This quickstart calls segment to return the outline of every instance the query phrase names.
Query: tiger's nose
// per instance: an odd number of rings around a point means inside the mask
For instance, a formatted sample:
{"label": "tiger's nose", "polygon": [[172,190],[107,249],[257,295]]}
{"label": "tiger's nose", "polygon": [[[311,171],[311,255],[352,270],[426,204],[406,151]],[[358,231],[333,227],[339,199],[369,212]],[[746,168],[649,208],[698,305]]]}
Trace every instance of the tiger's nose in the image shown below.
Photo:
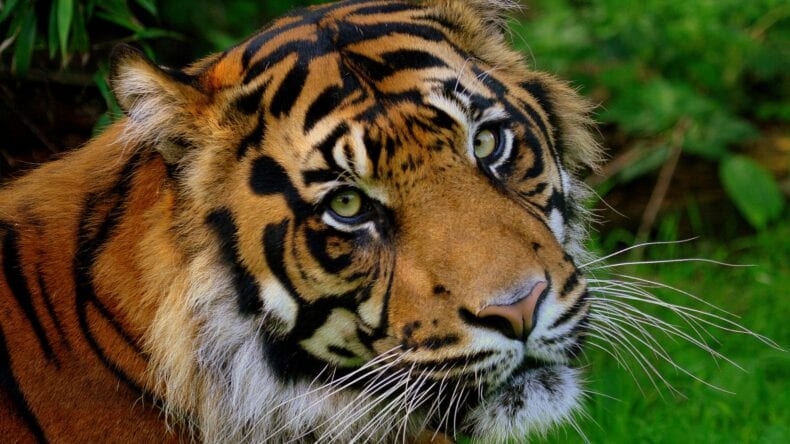
{"label": "tiger's nose", "polygon": [[547,283],[542,281],[534,285],[526,296],[508,305],[489,305],[478,312],[477,317],[488,321],[489,325],[495,325],[506,336],[512,339],[525,339],[527,334],[533,328],[533,316],[536,306],[539,301],[541,294],[547,289]]}

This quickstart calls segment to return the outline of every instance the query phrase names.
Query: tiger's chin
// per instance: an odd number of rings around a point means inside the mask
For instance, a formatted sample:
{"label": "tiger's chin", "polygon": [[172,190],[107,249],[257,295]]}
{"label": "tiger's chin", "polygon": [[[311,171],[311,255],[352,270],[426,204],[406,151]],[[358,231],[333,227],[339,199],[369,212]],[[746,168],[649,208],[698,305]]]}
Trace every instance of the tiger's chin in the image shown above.
{"label": "tiger's chin", "polygon": [[470,425],[467,432],[485,442],[498,443],[510,440],[522,441],[529,435],[546,433],[550,428],[571,419],[575,411],[580,408],[583,392],[579,383],[580,371],[562,364],[526,365],[517,370],[500,386],[469,412],[466,419]]}

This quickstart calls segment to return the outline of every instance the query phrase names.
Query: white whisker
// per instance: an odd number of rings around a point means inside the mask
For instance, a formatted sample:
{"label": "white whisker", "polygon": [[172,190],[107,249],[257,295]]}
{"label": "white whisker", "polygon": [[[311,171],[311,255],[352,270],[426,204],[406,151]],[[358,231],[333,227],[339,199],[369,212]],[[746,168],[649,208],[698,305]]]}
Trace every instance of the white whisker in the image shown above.
{"label": "white whisker", "polygon": [[645,242],[641,243],[621,249],[602,257],[593,260],[580,265],[577,267],[582,269],[586,268],[593,264],[598,263],[632,250],[651,246],[680,244],[692,241],[698,239],[698,237],[694,237],[675,241],[665,241]]}

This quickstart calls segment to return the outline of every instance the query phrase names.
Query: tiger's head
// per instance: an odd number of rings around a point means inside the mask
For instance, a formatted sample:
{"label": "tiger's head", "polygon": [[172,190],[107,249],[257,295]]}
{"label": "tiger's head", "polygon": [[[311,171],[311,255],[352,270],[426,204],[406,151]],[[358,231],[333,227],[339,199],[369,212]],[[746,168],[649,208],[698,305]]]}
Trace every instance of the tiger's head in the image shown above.
{"label": "tiger's head", "polygon": [[[583,189],[572,173],[595,164],[600,151],[589,132],[589,107],[565,83],[533,70],[505,42],[502,17],[514,4],[499,0],[406,2],[355,0],[298,10],[276,21],[238,45],[180,71],[158,67],[130,47],[117,48],[113,59],[112,87],[128,115],[123,136],[131,146],[154,146],[167,162],[178,198],[168,230],[175,248],[188,260],[186,269],[157,271],[155,292],[165,292],[146,335],[153,383],[171,413],[191,423],[207,441],[407,439],[426,429],[467,433],[494,441],[522,437],[567,418],[578,405],[581,391],[571,360],[579,352],[589,306],[584,278],[574,264],[583,254]],[[161,279],[166,273],[178,273],[179,279]]]}

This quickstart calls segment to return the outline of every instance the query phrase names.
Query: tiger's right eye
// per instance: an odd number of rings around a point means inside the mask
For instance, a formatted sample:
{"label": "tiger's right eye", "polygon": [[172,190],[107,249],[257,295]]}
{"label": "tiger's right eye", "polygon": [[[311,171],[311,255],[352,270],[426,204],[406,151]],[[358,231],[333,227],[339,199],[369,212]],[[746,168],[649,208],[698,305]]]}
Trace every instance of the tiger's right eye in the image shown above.
{"label": "tiger's right eye", "polygon": [[352,189],[347,189],[339,192],[332,197],[329,203],[329,207],[331,211],[341,218],[346,219],[350,219],[360,215],[363,207],[363,199],[361,194],[359,191]]}
{"label": "tiger's right eye", "polygon": [[498,149],[498,138],[491,129],[483,129],[475,134],[473,142],[474,154],[479,159],[485,159],[492,155]]}

